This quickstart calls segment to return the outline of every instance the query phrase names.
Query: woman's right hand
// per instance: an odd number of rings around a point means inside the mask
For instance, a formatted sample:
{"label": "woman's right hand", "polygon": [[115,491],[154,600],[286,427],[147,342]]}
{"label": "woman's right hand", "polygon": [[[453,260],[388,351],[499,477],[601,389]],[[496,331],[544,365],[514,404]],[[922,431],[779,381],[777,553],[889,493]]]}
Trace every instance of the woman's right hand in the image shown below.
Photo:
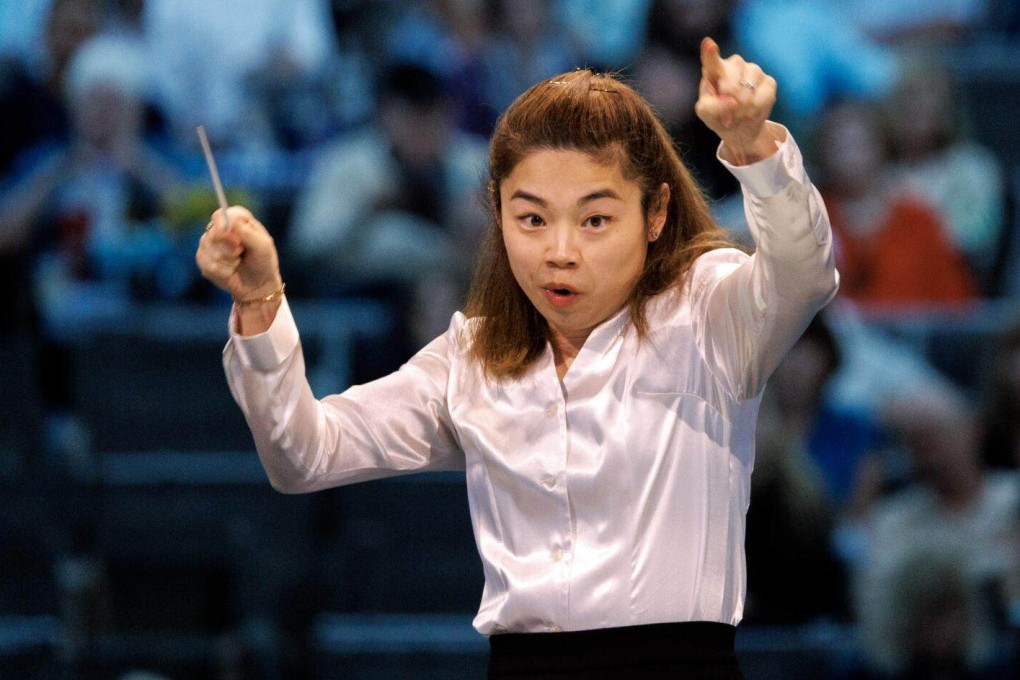
{"label": "woman's right hand", "polygon": [[[208,228],[201,238],[196,255],[196,262],[203,277],[230,294],[235,301],[256,300],[279,290],[282,286],[277,250],[273,239],[263,225],[245,207],[229,207],[230,226],[228,230],[221,209],[214,212]],[[265,330],[271,322],[279,305],[279,297],[269,303],[248,305],[238,308],[240,325],[239,332],[245,335]]]}

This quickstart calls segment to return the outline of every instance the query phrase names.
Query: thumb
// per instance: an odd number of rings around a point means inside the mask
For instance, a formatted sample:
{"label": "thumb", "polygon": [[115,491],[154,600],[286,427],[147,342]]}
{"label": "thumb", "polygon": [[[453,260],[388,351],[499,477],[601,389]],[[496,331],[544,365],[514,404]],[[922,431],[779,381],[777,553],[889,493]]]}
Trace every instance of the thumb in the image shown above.
{"label": "thumb", "polygon": [[700,54],[703,73],[705,77],[713,87],[717,86],[718,82],[724,71],[724,65],[720,53],[718,44],[710,37],[704,37],[701,43]]}
{"label": "thumb", "polygon": [[695,111],[697,115],[707,126],[718,134],[722,128],[728,128],[733,122],[735,103],[731,97],[709,96],[701,96],[695,105]]}

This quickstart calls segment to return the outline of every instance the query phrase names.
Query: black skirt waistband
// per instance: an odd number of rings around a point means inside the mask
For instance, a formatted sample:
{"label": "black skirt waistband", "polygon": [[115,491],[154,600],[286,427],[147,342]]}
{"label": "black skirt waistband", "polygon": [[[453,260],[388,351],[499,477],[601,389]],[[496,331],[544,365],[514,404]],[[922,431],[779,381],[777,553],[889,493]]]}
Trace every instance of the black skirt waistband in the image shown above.
{"label": "black skirt waistband", "polygon": [[595,669],[622,669],[649,666],[668,666],[672,668],[732,669],[735,677],[741,677],[734,648],[735,626],[712,622],[682,622],[553,633],[514,633],[493,635],[489,638],[490,648],[489,678],[579,672]]}

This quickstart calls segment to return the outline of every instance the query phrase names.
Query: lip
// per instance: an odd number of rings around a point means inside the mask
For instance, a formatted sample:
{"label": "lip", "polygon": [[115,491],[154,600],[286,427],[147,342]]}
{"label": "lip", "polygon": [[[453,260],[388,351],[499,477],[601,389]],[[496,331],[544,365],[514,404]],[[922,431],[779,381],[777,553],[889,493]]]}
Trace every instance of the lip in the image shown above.
{"label": "lip", "polygon": [[555,308],[562,309],[570,306],[578,300],[580,295],[573,287],[568,285],[554,282],[541,287],[548,302]]}

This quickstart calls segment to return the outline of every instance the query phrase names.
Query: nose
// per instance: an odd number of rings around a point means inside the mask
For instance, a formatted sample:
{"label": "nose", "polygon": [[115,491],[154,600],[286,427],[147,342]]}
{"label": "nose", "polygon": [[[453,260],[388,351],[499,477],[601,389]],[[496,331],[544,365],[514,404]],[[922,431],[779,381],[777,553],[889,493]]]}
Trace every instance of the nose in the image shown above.
{"label": "nose", "polygon": [[547,251],[546,260],[548,266],[559,268],[576,268],[579,261],[579,255],[576,242],[577,236],[572,228],[568,225],[559,224],[549,230],[550,238]]}

